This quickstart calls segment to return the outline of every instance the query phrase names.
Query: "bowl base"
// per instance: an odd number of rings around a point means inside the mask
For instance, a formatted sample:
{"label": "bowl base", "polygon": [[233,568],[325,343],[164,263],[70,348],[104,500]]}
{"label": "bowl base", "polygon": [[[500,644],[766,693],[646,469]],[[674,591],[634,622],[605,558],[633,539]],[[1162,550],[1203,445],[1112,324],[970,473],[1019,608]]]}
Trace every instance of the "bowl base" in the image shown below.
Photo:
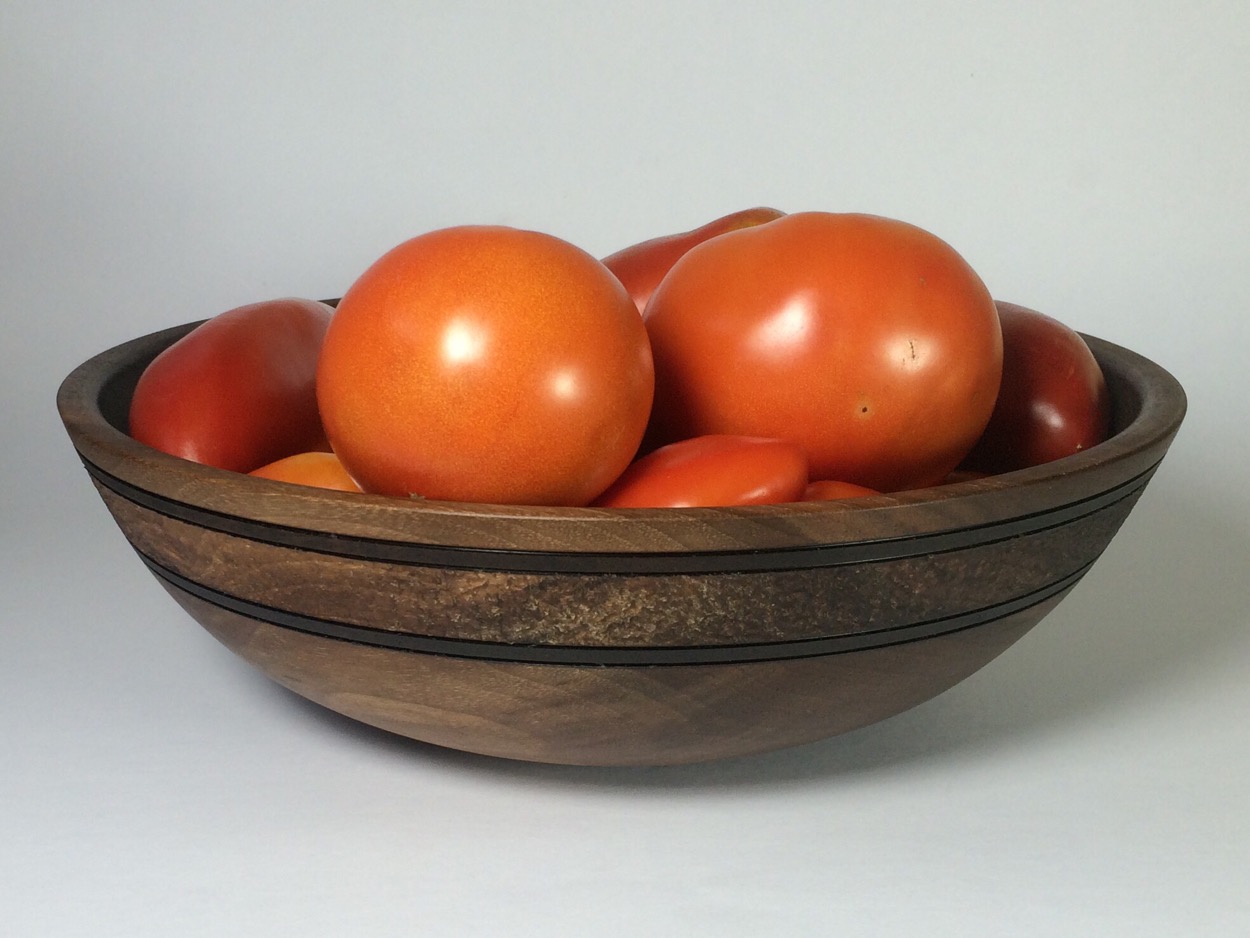
{"label": "bowl base", "polygon": [[837,654],[744,663],[655,666],[583,666],[491,661],[382,649],[301,632],[248,617],[213,604],[161,579],[162,584],[191,616],[227,647],[281,685],[340,714],[390,732],[453,749],[518,760],[569,765],[663,765],[691,763],[766,752],[835,736],[901,713],[943,692],[994,659],[1052,610],[1068,591],[995,621],[931,638]]}

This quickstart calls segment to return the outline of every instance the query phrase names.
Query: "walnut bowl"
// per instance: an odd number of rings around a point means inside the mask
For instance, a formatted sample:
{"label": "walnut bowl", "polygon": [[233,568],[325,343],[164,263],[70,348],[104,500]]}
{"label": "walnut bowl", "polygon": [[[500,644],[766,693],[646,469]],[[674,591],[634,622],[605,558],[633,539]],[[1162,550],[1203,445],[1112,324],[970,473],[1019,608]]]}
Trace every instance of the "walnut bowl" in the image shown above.
{"label": "walnut bowl", "polygon": [[818,740],[880,721],[932,698],[985,665],[1033,627],[1071,590],[1107,546],[1159,465],[1185,414],[1185,393],[1168,372],[1124,347],[1086,337],[1107,376],[1113,400],[1113,435],[1099,446],[1050,464],[975,481],[851,501],[719,509],[572,509],[460,504],[333,492],[229,473],[162,454],[126,436],[129,400],[140,372],[155,355],[193,327],[193,323],[141,337],[95,356],[68,375],[57,394],[61,417],[92,481],[127,539],[159,582],[195,620],[239,656],[300,695],[357,720],[429,743],[508,758],[567,764],[672,764],[751,754]]}

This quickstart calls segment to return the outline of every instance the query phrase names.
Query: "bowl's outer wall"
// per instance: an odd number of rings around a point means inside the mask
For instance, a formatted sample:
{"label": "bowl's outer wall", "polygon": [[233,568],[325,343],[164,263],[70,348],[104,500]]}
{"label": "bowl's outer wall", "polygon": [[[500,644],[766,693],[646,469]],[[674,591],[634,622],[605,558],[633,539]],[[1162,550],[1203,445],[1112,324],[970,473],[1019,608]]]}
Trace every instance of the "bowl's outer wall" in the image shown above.
{"label": "bowl's outer wall", "polygon": [[222,608],[164,583],[181,605],[221,642],[283,686],[348,717],[410,738],[466,751],[521,760],[578,765],[653,765],[686,763],[753,754],[820,740],[878,722],[926,701],[964,679],[1009,647],[1058,603],[1063,593],[996,621],[933,638],[853,652],[784,660],[721,664],[614,667],[493,661],[400,651],[325,638],[266,623]]}
{"label": "bowl's outer wall", "polygon": [[897,556],[865,562],[846,561],[825,566],[715,573],[602,573],[521,572],[444,567],[332,554],[198,527],[132,503],[99,483],[99,492],[135,549],[160,579],[225,608],[295,629],[376,645],[472,657],[588,664],[670,664],[806,656],[900,642],[971,627],[1044,600],[1074,583],[1104,548],[1134,505],[1140,486],[1076,519],[1024,534],[996,538],[991,527],[981,542],[939,552],[908,553],[906,543],[892,544]]}
{"label": "bowl's outer wall", "polygon": [[962,485],[840,504],[666,512],[501,508],[408,502],[327,492],[237,476],[157,454],[123,435],[129,394],[146,361],[190,327],[180,327],[112,349],[74,371],[58,398],[65,425],[111,514],[159,581],[203,626],[245,659],[296,692],[354,718],[426,741],[489,754],[551,762],[658,764],[738,755],[819,739],[898,713],[948,688],[999,654],[1067,594],[1113,537],[1162,458],[1184,414],[1184,395],[1169,374],[1129,351],[1090,339],[1111,384],[1117,433],[1109,442],[1061,463]]}

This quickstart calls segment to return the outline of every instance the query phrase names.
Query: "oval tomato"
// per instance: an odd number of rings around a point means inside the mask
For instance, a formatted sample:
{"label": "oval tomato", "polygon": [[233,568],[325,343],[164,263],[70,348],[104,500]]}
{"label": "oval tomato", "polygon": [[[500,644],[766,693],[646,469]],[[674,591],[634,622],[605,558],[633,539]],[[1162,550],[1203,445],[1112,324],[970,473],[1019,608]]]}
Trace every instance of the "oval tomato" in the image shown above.
{"label": "oval tomato", "polygon": [[722,435],[710,435],[677,442],[654,451],[632,463],[624,473],[595,503],[599,507],[701,507],[767,504],[798,500],[807,484],[807,463],[803,451],[794,444],[779,440]]}
{"label": "oval tomato", "polygon": [[503,227],[465,226],[431,232],[402,243],[377,261],[345,292],[329,330],[320,361],[317,392],[329,439],[342,462],[367,492],[480,502],[585,505],[604,490],[633,458],[645,427],[653,393],[652,359],[644,325],[625,289],[600,261],[569,243],[549,235]]}
{"label": "oval tomato", "polygon": [[263,478],[308,486],[358,493],[363,490],[347,472],[335,454],[322,451],[311,451],[288,456],[251,471],[250,475]]}
{"label": "oval tomato", "polygon": [[873,489],[851,483],[832,480],[818,480],[808,484],[802,496],[802,501],[821,501],[861,497],[882,494]]}
{"label": "oval tomato", "polygon": [[147,367],[137,383],[129,411],[129,432],[134,438],[165,453],[225,469],[244,473],[282,457],[325,445],[315,394],[317,358],[333,311],[329,306],[312,300],[288,298],[250,304],[220,314],[205,322],[159,354]]}
{"label": "oval tomato", "polygon": [[1110,402],[1104,375],[1088,346],[1078,333],[1062,323],[1039,312],[1008,303],[998,303],[1004,348],[1002,385],[994,412],[982,437],[965,461],[964,467],[994,474],[1037,465],[1079,452],[1106,439],[1110,422]]}
{"label": "oval tomato", "polygon": [[653,436],[659,443],[703,434],[730,434],[789,439],[804,447],[815,478],[834,478],[885,491],[936,484],[957,465],[980,436],[993,408],[1001,373],[1001,334],[992,298],[977,274],[948,244],[916,226],[876,216],[809,212],[726,233],[692,248],[678,260],[650,300],[644,314],[655,357],[656,389]]}
{"label": "oval tomato", "polygon": [[603,263],[618,277],[631,295],[641,313],[650,297],[663,278],[680,257],[695,245],[726,232],[765,223],[781,217],[784,213],[772,208],[758,207],[729,214],[690,231],[654,238],[623,249],[603,259]]}

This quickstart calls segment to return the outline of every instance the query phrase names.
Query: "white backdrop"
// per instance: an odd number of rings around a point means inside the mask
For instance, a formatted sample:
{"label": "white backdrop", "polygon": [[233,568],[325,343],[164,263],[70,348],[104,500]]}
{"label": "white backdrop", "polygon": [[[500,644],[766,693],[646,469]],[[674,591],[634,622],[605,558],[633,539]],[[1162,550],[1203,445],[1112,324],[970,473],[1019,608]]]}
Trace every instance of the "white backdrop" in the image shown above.
{"label": "white backdrop", "polygon": [[[1250,118],[1250,8],[1242,3],[785,2],[479,3],[16,3],[0,9],[0,233],[3,549],[0,637],[0,931],[17,935],[830,935],[1104,934],[1238,936],[1249,934],[1250,712],[1250,500],[1245,491]],[[417,232],[468,221],[548,230],[599,254],[754,204],[889,214],[927,227],[960,249],[999,298],[1024,303],[1158,360],[1185,384],[1192,408],[1171,455],[1105,557],[1057,612],[1000,660],[941,698],[873,729],[775,755],[686,769],[578,770],[497,762],[388,738],[301,703],[249,670],[184,617],[132,556],[77,463],[52,406],[58,381],[82,359],[127,338],[269,296],[337,296],[379,253]]]}

